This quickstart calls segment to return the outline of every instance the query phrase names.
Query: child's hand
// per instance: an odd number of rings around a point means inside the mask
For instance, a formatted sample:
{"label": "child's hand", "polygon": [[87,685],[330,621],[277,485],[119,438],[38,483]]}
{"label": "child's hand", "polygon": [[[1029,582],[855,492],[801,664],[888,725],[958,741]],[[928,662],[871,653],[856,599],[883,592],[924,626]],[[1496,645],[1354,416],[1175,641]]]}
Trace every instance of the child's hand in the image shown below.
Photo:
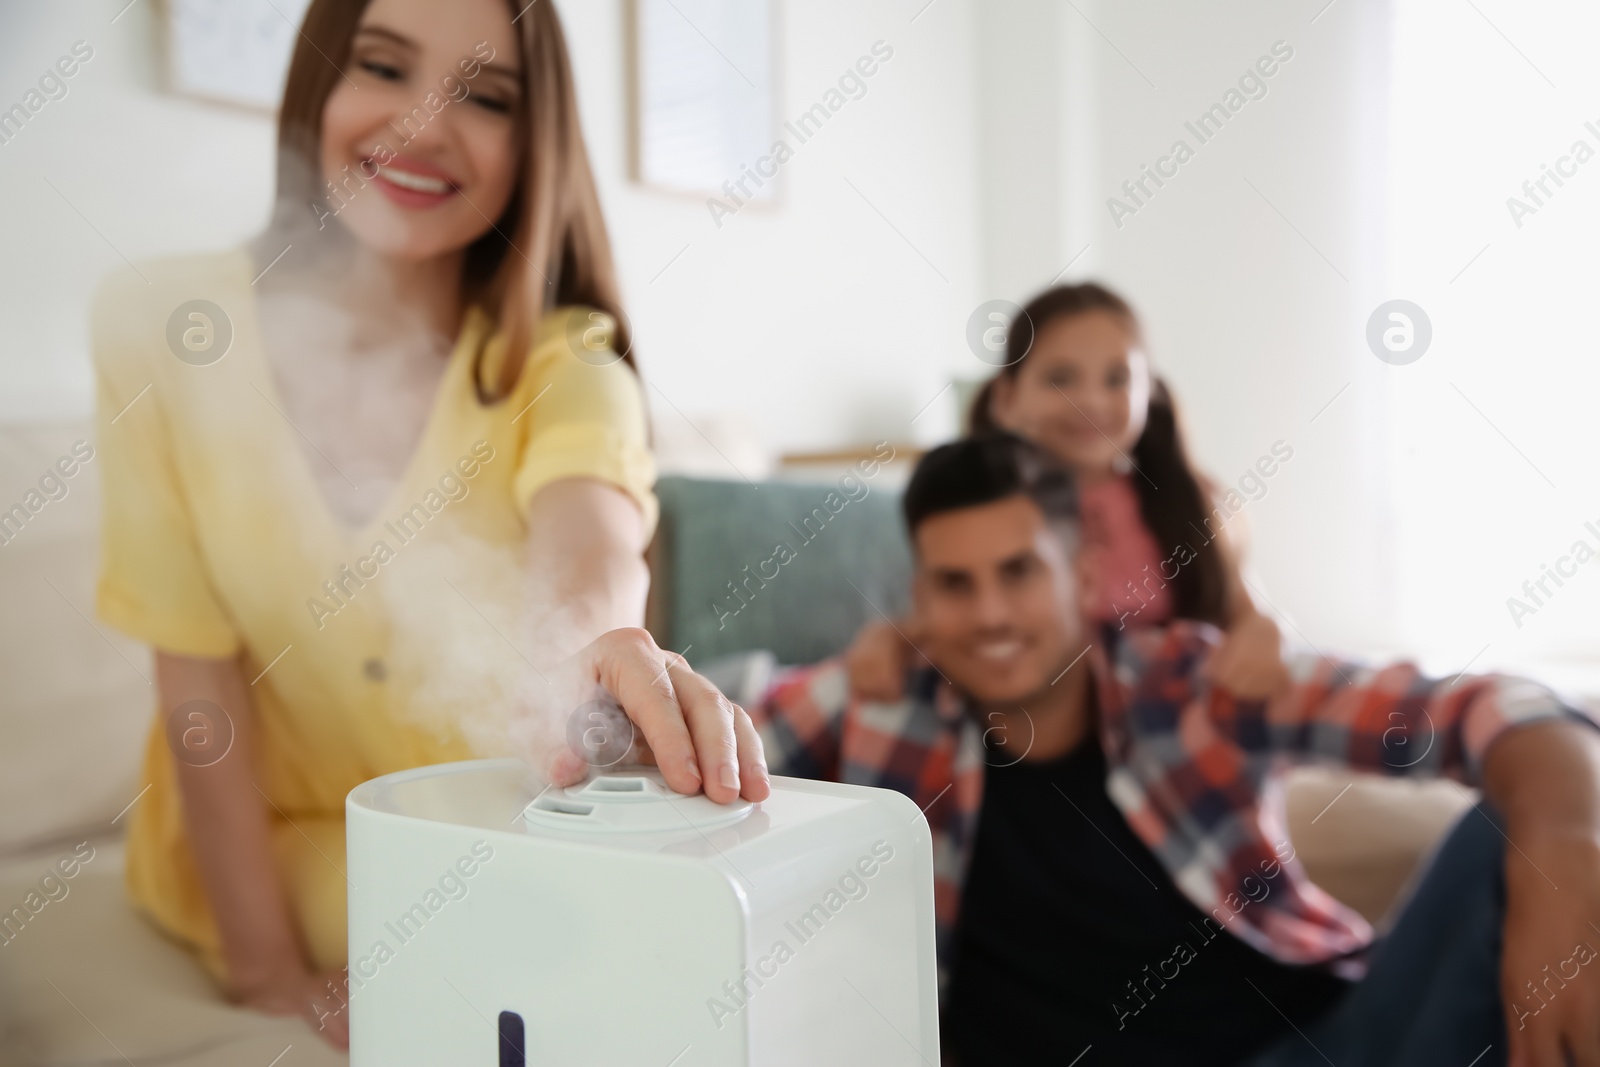
{"label": "child's hand", "polygon": [[915,651],[907,640],[894,625],[886,621],[872,621],[863,626],[844,656],[851,692],[860,700],[893,704],[903,698],[905,672]]}
{"label": "child's hand", "polygon": [[1204,678],[1238,698],[1248,700],[1269,699],[1288,689],[1291,679],[1281,657],[1281,636],[1277,626],[1270,618],[1253,611],[1233,624],[1201,670]]}

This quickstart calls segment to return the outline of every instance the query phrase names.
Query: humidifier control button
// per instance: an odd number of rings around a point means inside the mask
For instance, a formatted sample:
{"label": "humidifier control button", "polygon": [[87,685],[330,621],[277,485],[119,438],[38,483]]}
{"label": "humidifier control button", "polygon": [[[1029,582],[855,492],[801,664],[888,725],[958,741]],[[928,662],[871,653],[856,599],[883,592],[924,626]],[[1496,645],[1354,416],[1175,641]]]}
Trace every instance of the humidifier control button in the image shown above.
{"label": "humidifier control button", "polygon": [[565,792],[571,797],[588,800],[597,800],[609,803],[631,803],[659,801],[664,798],[680,798],[684,796],[671,790],[662,783],[640,774],[618,774],[600,776],[578,786],[568,787]]}

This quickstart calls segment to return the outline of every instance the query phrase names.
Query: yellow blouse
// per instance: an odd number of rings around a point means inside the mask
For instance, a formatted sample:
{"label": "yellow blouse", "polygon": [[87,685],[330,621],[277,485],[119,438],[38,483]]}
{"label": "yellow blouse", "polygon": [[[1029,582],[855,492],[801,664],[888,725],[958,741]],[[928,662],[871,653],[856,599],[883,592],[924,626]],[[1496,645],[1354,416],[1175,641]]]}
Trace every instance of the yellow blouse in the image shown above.
{"label": "yellow blouse", "polygon": [[[104,507],[98,612],[110,625],[165,652],[198,657],[240,657],[256,715],[256,784],[271,808],[279,867],[316,966],[337,966],[346,959],[343,805],[348,790],[375,775],[470,756],[496,728],[485,717],[528,652],[518,646],[518,598],[530,576],[521,573],[527,504],[544,485],[569,476],[600,479],[630,494],[653,530],[657,513],[641,389],[628,365],[595,355],[592,311],[561,308],[543,318],[514,394],[492,407],[479,403],[472,384],[473,359],[482,348],[486,380],[505,350],[488,314],[471,308],[445,370],[420,442],[391,499],[359,530],[330,513],[263,358],[251,258],[242,250],[144,265],[106,280],[94,300],[92,325]],[[150,788],[131,812],[126,883],[136,904],[220,975],[220,943],[185,835],[173,760],[206,763],[222,756],[231,737],[232,709],[190,708],[156,718],[146,746],[143,775]]]}

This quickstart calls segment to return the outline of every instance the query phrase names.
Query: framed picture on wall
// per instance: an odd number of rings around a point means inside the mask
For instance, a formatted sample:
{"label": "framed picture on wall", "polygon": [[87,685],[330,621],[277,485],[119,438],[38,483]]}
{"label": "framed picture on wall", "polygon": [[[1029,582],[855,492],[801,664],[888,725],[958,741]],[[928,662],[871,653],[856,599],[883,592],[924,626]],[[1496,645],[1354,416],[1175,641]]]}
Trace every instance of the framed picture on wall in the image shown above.
{"label": "framed picture on wall", "polygon": [[744,178],[740,202],[770,202],[778,197],[778,177],[749,178],[756,161],[772,148],[778,108],[775,0],[631,0],[629,24],[633,105],[630,154],[634,180],[661,190],[726,199]]}
{"label": "framed picture on wall", "polygon": [[173,92],[264,110],[275,110],[280,102],[289,62],[309,0],[167,0],[168,83]]}

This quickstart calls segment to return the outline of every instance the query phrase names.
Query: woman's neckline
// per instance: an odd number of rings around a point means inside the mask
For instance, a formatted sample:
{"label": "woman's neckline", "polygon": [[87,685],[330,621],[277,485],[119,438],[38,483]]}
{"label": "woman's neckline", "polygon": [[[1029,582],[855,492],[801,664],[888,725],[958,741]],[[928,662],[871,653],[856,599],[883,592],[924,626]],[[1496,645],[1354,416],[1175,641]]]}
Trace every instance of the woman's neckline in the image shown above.
{"label": "woman's neckline", "polygon": [[[284,460],[291,483],[312,501],[323,525],[342,539],[358,539],[375,534],[399,506],[417,494],[418,464],[429,451],[438,433],[446,394],[452,391],[464,365],[472,363],[465,351],[474,343],[487,343],[485,313],[476,304],[463,307],[460,326],[426,407],[427,411],[410,453],[399,467],[391,487],[366,517],[353,523],[340,515],[324,491],[302,442],[310,442],[302,430],[291,421],[265,342],[259,296],[253,285],[246,285],[248,315],[242,331],[250,341],[253,376],[262,380],[258,390],[275,410],[281,430],[278,447],[293,456]],[[255,258],[247,247],[239,249],[235,264],[246,281]]]}

